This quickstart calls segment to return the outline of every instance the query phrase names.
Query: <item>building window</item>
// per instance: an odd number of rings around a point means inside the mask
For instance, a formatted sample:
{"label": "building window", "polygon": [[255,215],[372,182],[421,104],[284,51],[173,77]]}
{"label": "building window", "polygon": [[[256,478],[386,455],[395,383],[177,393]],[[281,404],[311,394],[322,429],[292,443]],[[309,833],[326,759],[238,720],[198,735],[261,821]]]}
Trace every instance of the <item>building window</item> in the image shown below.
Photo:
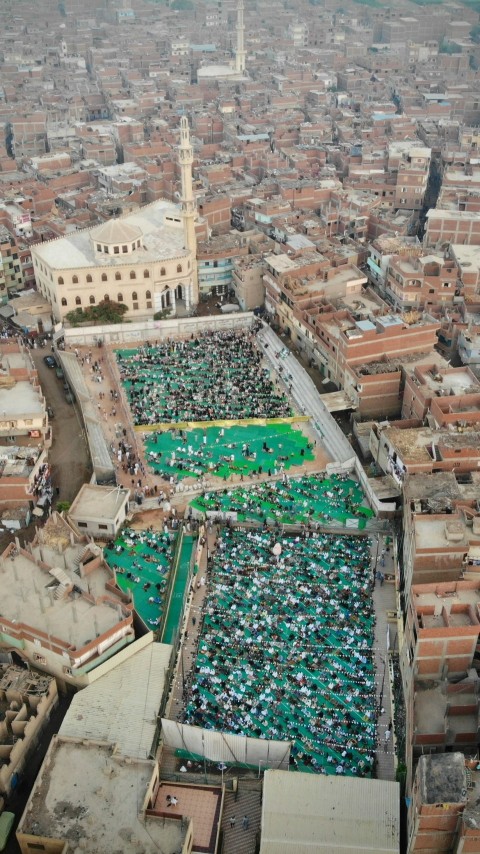
{"label": "building window", "polygon": [[46,665],[46,658],[43,656],[37,653],[33,653],[33,661],[39,664]]}
{"label": "building window", "polygon": [[120,248],[119,250],[119,246],[115,246],[114,249],[114,254],[119,254]]}
{"label": "building window", "polygon": [[122,293],[118,293],[117,296],[117,302],[123,302],[123,295]]}
{"label": "building window", "polygon": [[130,271],[130,278],[131,280],[136,279],[136,275],[135,271]]}
{"label": "building window", "polygon": [[146,305],[147,309],[151,309],[152,307],[152,302],[147,300],[147,301]]}
{"label": "building window", "polygon": [[81,305],[81,300],[80,296],[77,296],[75,299],[75,304],[77,305]]}
{"label": "building window", "polygon": [[108,530],[108,525],[99,523],[98,526],[99,530]]}
{"label": "building window", "polygon": [[99,244],[97,244],[96,247],[97,251],[101,252],[102,250],[102,246]]}
{"label": "building window", "polygon": [[109,302],[110,300],[110,298],[108,294],[105,294],[104,296],[104,300],[105,302]]}
{"label": "building window", "polygon": [[87,274],[86,278],[86,282],[88,283],[92,283],[92,278],[91,274]]}
{"label": "building window", "polygon": [[74,284],[78,284],[78,276],[74,275],[72,278],[72,283]]}
{"label": "building window", "polygon": [[88,526],[87,522],[83,522],[79,521],[76,523],[78,527],[82,527],[84,528],[88,527]]}
{"label": "building window", "polygon": [[122,245],[122,251],[123,253],[127,253],[128,251],[128,246],[126,245]]}
{"label": "building window", "polygon": [[163,276],[167,275],[166,274],[166,270],[163,266],[160,271],[160,275]]}
{"label": "building window", "polygon": [[107,280],[107,275],[106,273],[102,273],[102,274],[101,278],[102,282],[106,282]]}
{"label": "building window", "polygon": [[177,266],[177,273],[182,273],[182,266],[183,265],[179,264]]}
{"label": "building window", "polygon": [[149,290],[147,290],[145,296],[147,300],[151,299],[151,291]]}
{"label": "building window", "polygon": [[63,285],[64,284],[64,280],[62,276],[58,277],[58,283],[59,285]]}
{"label": "building window", "polygon": [[66,298],[62,298],[61,303],[62,306],[67,306],[67,302]]}
{"label": "building window", "polygon": [[138,302],[134,302],[133,305],[133,310],[138,310],[139,306]]}
{"label": "building window", "polygon": [[109,254],[109,247],[105,245],[104,244],[103,250],[105,254]]}
{"label": "building window", "polygon": [[64,666],[63,668],[63,672],[65,675],[72,676],[72,668],[68,666]]}
{"label": "building window", "polygon": [[90,295],[89,299],[89,303],[91,304],[95,304],[95,297],[96,296]]}
{"label": "building window", "polygon": [[149,272],[148,270],[144,270],[143,275],[144,278],[149,278],[150,276]]}
{"label": "building window", "polygon": [[137,292],[133,292],[132,295],[132,300],[137,302],[138,298]]}
{"label": "building window", "polygon": [[121,280],[121,274],[120,272],[116,272],[115,275],[115,280]]}

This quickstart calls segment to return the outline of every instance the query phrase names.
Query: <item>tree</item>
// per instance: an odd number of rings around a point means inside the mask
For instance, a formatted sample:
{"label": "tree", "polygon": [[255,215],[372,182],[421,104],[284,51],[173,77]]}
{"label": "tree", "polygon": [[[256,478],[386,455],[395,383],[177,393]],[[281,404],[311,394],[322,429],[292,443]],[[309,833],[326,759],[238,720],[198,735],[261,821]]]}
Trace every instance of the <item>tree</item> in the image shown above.
{"label": "tree", "polygon": [[122,323],[124,314],[128,311],[128,306],[123,303],[119,303],[114,301],[108,301],[104,300],[97,305],[91,305],[84,309],[79,307],[72,311],[67,313],[66,320],[73,326],[77,326],[82,323],[100,324],[104,324],[108,325]]}
{"label": "tree", "polygon": [[59,512],[68,512],[71,506],[71,502],[67,501],[58,501],[56,505],[56,510]]}

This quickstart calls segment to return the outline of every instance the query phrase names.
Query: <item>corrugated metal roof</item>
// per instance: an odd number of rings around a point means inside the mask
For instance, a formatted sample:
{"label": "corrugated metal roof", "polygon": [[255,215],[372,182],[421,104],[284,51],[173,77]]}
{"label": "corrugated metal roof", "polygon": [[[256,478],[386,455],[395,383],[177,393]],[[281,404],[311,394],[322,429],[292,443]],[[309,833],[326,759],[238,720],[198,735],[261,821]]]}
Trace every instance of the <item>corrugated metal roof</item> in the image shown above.
{"label": "corrugated metal roof", "polygon": [[261,843],[260,854],[310,854],[330,852],[337,854],[356,854],[376,852],[380,854],[399,854],[400,816],[400,790],[397,782],[340,776],[328,776],[270,770],[265,773],[264,782]]}
{"label": "corrugated metal roof", "polygon": [[168,644],[150,643],[147,647],[136,653],[75,695],[60,729],[61,736],[95,739],[117,744],[118,752],[125,756],[139,759],[148,757],[152,746],[160,703],[165,683],[165,677],[173,646]]}

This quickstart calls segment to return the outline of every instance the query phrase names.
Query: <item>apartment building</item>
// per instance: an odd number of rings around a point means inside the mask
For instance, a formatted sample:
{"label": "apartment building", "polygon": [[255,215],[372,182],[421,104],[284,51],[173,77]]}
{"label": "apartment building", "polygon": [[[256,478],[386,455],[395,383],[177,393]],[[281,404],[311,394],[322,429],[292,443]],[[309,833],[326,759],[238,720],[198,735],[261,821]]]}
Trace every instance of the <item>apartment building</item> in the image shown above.
{"label": "apartment building", "polygon": [[386,299],[391,302],[395,310],[404,311],[411,309],[422,309],[439,304],[452,306],[459,301],[463,290],[459,276],[459,271],[454,259],[445,259],[440,255],[431,254],[409,257],[391,256],[386,275],[385,291]]}
{"label": "apartment building", "polygon": [[[95,669],[120,652],[126,656],[126,650],[140,634],[148,636],[146,630],[135,634],[132,603],[116,586],[113,573],[103,560],[101,548],[87,544],[74,534],[72,528],[54,513],[40,530],[35,541],[25,548],[12,541],[0,557],[0,573],[2,588],[2,616],[0,620],[0,648],[4,651],[14,650],[23,660],[36,669],[53,675],[60,689],[65,690],[66,686],[83,687],[95,678]],[[19,585],[23,596],[18,598]],[[63,567],[59,568],[59,553]]]}
{"label": "apartment building", "polygon": [[407,850],[408,854],[416,852],[443,852],[452,851],[477,853],[480,849],[480,844],[478,799],[480,795],[480,778],[476,760],[468,759],[461,751],[438,755],[422,756],[418,761],[413,788],[408,806],[408,832]]}
{"label": "apartment building", "polygon": [[432,208],[426,214],[426,228],[424,242],[425,247],[442,247],[447,244],[458,244],[476,246],[480,246],[480,219],[477,212],[451,209]]}

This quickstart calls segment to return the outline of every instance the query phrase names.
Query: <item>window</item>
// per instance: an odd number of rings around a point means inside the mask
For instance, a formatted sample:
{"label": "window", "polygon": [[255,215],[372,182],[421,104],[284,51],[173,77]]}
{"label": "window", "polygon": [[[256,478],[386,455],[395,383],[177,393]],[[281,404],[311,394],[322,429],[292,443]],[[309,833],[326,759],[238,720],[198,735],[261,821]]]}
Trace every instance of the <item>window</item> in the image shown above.
{"label": "window", "polygon": [[41,664],[46,665],[46,661],[45,657],[37,653],[33,653],[33,661],[39,664]]}
{"label": "window", "polygon": [[59,285],[63,285],[64,284],[64,280],[62,276],[58,277],[58,283]]}
{"label": "window", "polygon": [[151,299],[151,291],[149,290],[147,290],[145,296],[147,300]]}
{"label": "window", "polygon": [[119,254],[120,250],[119,246],[115,246],[114,249],[114,254]]}
{"label": "window", "polygon": [[104,245],[103,250],[105,254],[108,254],[109,252],[109,247]]}
{"label": "window", "polygon": [[121,280],[121,274],[120,272],[116,272],[115,275],[115,280]]}
{"label": "window", "polygon": [[84,528],[88,527],[87,522],[83,522],[79,521],[76,523],[78,527],[84,527]]}
{"label": "window", "polygon": [[144,270],[143,275],[144,278],[149,278],[150,276],[149,272],[148,270]]}
{"label": "window", "polygon": [[78,295],[75,299],[75,304],[77,305],[81,305],[81,297],[79,296]]}
{"label": "window", "polygon": [[147,300],[146,307],[149,309],[153,308],[152,307],[152,302]]}
{"label": "window", "polygon": [[181,273],[182,271],[182,266],[183,265],[179,264],[177,266],[177,273]]}
{"label": "window", "polygon": [[160,271],[160,275],[163,276],[167,275],[166,274],[166,270],[163,266]]}
{"label": "window", "polygon": [[65,675],[72,676],[72,668],[68,666],[65,666],[61,669],[63,669],[63,672]]}
{"label": "window", "polygon": [[133,292],[132,295],[132,300],[137,302],[138,298],[137,292]]}
{"label": "window", "polygon": [[74,284],[78,284],[78,276],[74,275],[72,278],[72,283]]}
{"label": "window", "polygon": [[91,274],[87,274],[86,278],[86,282],[88,283],[92,283],[92,278]]}
{"label": "window", "polygon": [[117,302],[123,302],[123,295],[122,293],[118,293],[117,296]]}
{"label": "window", "polygon": [[130,271],[130,278],[131,280],[136,279],[136,275],[135,271]]}
{"label": "window", "polygon": [[91,304],[95,304],[95,297],[96,296],[90,295],[89,299],[89,303]]}
{"label": "window", "polygon": [[105,294],[104,296],[104,300],[105,302],[109,302],[110,300],[110,298],[108,294]]}
{"label": "window", "polygon": [[62,306],[67,306],[67,302],[66,298],[62,298],[61,303]]}
{"label": "window", "polygon": [[107,280],[107,275],[106,273],[102,273],[102,274],[101,278],[102,282],[106,282]]}
{"label": "window", "polygon": [[138,302],[134,302],[133,305],[133,310],[138,310],[139,306]]}
{"label": "window", "polygon": [[99,523],[98,526],[99,530],[108,530],[108,525]]}
{"label": "window", "polygon": [[122,251],[123,253],[127,253],[128,251],[128,246],[126,245],[122,245]]}
{"label": "window", "polygon": [[97,244],[96,247],[97,251],[101,252],[102,250],[102,246],[99,244]]}

